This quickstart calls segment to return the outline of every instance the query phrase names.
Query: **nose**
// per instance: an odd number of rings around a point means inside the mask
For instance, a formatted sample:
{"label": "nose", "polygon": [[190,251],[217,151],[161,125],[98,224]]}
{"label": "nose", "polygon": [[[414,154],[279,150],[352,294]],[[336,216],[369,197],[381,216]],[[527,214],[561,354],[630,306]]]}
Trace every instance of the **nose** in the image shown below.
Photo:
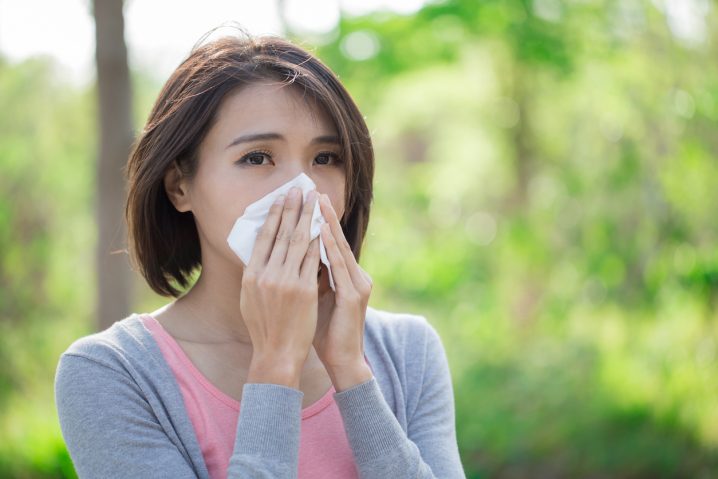
{"label": "nose", "polygon": [[287,169],[282,176],[282,180],[281,184],[284,184],[288,182],[293,180],[303,173],[310,178],[314,185],[314,189],[318,189],[317,181],[313,176],[312,172],[305,168],[300,165],[298,166],[293,165],[293,166],[287,168]]}

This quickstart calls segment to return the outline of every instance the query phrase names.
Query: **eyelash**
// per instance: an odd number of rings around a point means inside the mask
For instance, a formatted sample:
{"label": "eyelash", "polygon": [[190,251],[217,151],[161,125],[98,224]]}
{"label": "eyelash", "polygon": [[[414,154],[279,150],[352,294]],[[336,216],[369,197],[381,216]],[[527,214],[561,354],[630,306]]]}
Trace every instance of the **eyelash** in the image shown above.
{"label": "eyelash", "polygon": [[[254,156],[263,155],[271,157],[272,152],[268,150],[255,150],[244,155],[236,162],[237,164],[253,166],[267,166],[260,164],[253,164],[248,162],[248,159]],[[333,165],[338,165],[342,163],[342,161],[339,155],[333,152],[327,151],[321,152],[316,156],[330,156],[333,160]],[[320,166],[332,166],[332,164],[323,164]]]}

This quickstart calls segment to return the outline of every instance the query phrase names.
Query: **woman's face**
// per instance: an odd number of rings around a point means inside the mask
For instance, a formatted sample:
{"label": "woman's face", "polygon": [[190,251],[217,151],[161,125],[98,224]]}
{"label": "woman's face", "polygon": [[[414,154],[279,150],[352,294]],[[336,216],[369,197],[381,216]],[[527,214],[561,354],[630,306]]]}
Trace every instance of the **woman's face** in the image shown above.
{"label": "woman's face", "polygon": [[229,247],[226,239],[237,218],[242,215],[246,207],[303,172],[315,182],[317,191],[328,195],[339,218],[344,215],[345,195],[345,165],[339,160],[340,146],[336,131],[327,113],[302,98],[302,91],[294,86],[284,86],[267,82],[243,86],[228,95],[218,109],[216,121],[199,147],[199,165],[195,176],[190,182],[180,182],[184,191],[181,199],[174,198],[173,202],[179,211],[192,211],[196,222],[201,244],[203,266],[218,260],[225,264],[229,261],[242,268],[242,262]]}

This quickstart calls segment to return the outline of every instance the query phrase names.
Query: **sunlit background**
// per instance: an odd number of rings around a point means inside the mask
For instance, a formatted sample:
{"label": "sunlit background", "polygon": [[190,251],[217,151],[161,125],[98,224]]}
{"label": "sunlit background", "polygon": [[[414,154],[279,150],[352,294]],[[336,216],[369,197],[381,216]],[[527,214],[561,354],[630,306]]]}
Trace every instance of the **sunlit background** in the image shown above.
{"label": "sunlit background", "polygon": [[[163,82],[205,32],[226,22],[237,22],[254,34],[282,34],[306,46],[337,72],[361,108],[372,132],[377,158],[374,204],[361,264],[374,278],[371,306],[424,315],[441,334],[453,373],[459,448],[468,478],[707,478],[718,477],[718,5],[708,0],[657,0],[231,1],[125,0],[124,17],[133,95],[133,129],[139,131]],[[0,0],[0,478],[75,477],[57,424],[52,385],[58,356],[74,339],[97,330],[95,256],[99,232],[95,214],[99,134],[93,13],[89,0]],[[151,311],[169,301],[152,293],[135,272],[131,312]],[[116,238],[112,248],[123,248],[123,238]]]}

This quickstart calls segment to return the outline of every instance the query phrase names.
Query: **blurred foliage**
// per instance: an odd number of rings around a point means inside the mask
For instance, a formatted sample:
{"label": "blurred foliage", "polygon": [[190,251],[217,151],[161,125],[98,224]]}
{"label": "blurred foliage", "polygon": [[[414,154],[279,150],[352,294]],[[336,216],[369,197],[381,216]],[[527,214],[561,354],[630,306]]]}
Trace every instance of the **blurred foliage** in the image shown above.
{"label": "blurred foliage", "polygon": [[[715,220],[718,203],[718,50],[716,5],[698,0],[684,0],[696,10],[689,32],[676,26],[675,7],[681,0],[484,0],[445,0],[405,16],[381,12],[359,17],[344,16],[336,30],[324,36],[295,33],[293,37],[310,48],[338,73],[366,116],[377,152],[374,207],[361,263],[374,279],[373,306],[424,314],[441,333],[453,371],[459,445],[468,477],[718,477],[718,224]],[[0,60],[0,356],[0,464],[5,477],[73,477],[72,467],[63,445],[52,401],[52,380],[57,357],[72,340],[92,329],[93,284],[95,115],[94,92],[57,82],[50,59],[38,58],[14,65]],[[160,86],[147,72],[135,72],[137,125],[141,125]],[[138,279],[138,312],[165,304]]]}

